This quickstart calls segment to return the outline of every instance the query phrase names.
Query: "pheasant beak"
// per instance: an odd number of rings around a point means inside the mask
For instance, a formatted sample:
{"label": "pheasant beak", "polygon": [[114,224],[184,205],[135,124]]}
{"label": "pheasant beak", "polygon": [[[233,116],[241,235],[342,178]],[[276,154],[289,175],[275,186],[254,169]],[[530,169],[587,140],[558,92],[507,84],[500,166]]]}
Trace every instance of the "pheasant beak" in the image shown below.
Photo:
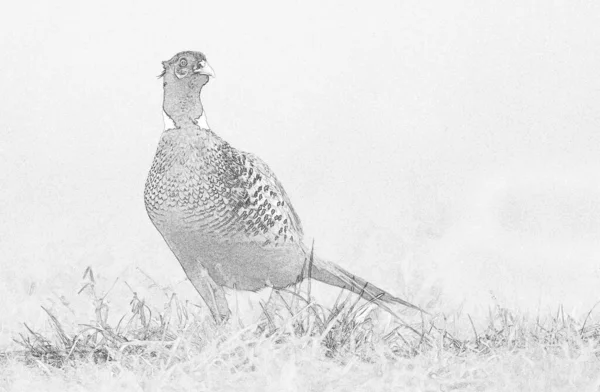
{"label": "pheasant beak", "polygon": [[216,77],[214,71],[210,65],[206,61],[202,61],[199,67],[194,70],[194,74],[195,73],[206,75],[210,77]]}

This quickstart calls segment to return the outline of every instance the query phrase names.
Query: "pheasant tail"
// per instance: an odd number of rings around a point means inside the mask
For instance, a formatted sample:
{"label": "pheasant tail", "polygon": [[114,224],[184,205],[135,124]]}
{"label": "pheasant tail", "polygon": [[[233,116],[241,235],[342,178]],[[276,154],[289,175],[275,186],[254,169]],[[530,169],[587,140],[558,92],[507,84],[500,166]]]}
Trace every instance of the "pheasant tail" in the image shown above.
{"label": "pheasant tail", "polygon": [[364,279],[352,274],[344,269],[335,264],[319,258],[315,258],[311,273],[312,278],[324,283],[359,293],[364,298],[368,300],[372,300],[376,303],[382,302],[391,304],[395,303],[424,312],[421,308],[401,299],[370,283]]}

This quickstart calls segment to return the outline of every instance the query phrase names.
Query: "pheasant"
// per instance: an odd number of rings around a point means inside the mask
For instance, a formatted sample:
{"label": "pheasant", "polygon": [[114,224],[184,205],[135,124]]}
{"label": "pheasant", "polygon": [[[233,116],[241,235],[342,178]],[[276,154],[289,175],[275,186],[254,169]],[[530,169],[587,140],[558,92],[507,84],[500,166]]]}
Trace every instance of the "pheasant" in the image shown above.
{"label": "pheasant", "polygon": [[163,113],[166,123],[146,182],[144,194],[146,210],[151,220],[179,261],[189,279],[201,296],[217,322],[225,322],[230,313],[223,287],[254,291],[269,287],[280,290],[308,277],[335,286],[354,291],[379,304],[396,303],[415,309],[421,309],[370,284],[333,263],[313,256],[311,268],[304,268],[312,252],[303,242],[303,231],[300,219],[282,185],[267,165],[257,156],[236,149],[213,132],[208,125],[200,96],[202,89],[215,74],[202,52],[183,51],[163,63],[162,77],[164,90]]}

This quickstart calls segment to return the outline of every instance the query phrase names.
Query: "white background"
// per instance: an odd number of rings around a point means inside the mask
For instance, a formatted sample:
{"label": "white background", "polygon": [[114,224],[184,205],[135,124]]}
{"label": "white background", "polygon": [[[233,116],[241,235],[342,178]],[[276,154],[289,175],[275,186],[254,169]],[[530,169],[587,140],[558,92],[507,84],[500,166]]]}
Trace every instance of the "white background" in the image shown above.
{"label": "white background", "polygon": [[260,155],[278,175],[302,218],[308,241],[314,238],[317,252],[391,291],[423,304],[442,290],[441,310],[450,312],[463,304],[472,312],[485,311],[491,303],[532,312],[565,306],[565,311],[583,314],[600,298],[600,2],[490,2],[311,1],[234,2],[46,2],[12,5],[1,17],[0,110],[0,335],[5,343],[21,322],[39,323],[45,319],[39,305],[60,308],[60,299],[74,301],[83,269],[90,264],[107,284],[139,267],[161,283],[180,282],[185,275],[147,217],[143,205],[143,185],[162,129],[160,63],[182,50],[203,50],[217,75],[203,90],[203,100],[211,128],[237,148]]}

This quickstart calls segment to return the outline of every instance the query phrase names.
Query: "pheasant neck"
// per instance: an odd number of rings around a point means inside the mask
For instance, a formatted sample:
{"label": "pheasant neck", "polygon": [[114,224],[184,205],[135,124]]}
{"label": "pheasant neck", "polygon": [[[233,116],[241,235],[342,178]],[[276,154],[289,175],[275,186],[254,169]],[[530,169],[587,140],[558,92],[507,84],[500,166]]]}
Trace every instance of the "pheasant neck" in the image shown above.
{"label": "pheasant neck", "polygon": [[200,116],[194,119],[186,118],[178,118],[177,121],[173,119],[163,110],[164,131],[165,130],[180,128],[188,124],[192,123],[202,129],[210,130],[210,126],[208,124],[206,114],[204,110]]}
{"label": "pheasant neck", "polygon": [[195,123],[202,129],[205,129],[210,130],[210,126],[208,124],[205,110],[203,110],[201,116],[195,119]]}
{"label": "pheasant neck", "polygon": [[201,99],[201,92],[208,79],[202,75],[179,80],[166,74],[163,86],[164,91],[163,106],[163,116],[165,123],[165,129],[198,127],[202,129],[209,129]]}

